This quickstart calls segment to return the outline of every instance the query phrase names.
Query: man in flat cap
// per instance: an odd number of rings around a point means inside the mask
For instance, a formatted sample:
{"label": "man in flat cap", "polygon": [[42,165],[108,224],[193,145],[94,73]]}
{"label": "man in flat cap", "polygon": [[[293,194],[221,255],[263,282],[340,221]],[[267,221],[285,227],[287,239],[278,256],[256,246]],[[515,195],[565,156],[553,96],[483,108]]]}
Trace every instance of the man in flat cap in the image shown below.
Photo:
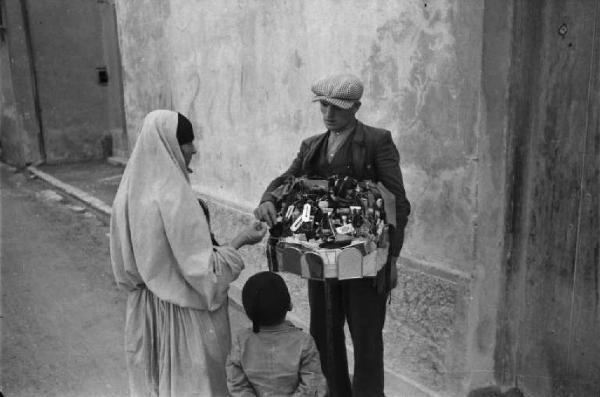
{"label": "man in flat cap", "polygon": [[[331,390],[335,390],[337,396],[384,396],[383,340],[382,333],[386,312],[386,302],[390,291],[397,283],[396,263],[404,240],[404,230],[410,210],[410,204],[406,198],[399,162],[399,154],[389,131],[368,126],[357,120],[355,116],[361,104],[363,85],[356,76],[344,74],[326,77],[315,82],[311,88],[314,95],[313,102],[319,102],[326,132],[310,137],[302,141],[299,151],[288,170],[270,183],[254,213],[257,218],[266,222],[271,228],[276,222],[275,197],[270,193],[292,176],[319,176],[325,179],[333,175],[349,176],[358,180],[370,180],[380,182],[396,197],[396,227],[390,227],[390,245],[387,264],[380,270],[376,277],[346,280],[336,280],[330,283],[330,297],[333,309],[333,340],[335,355],[335,363],[327,363],[325,311],[325,289],[323,281],[308,280],[308,294],[311,311],[310,320],[310,330],[320,352],[323,370]],[[355,365],[352,386],[349,379],[343,328],[347,319],[354,347]],[[328,373],[331,367],[335,368],[334,373]]]}

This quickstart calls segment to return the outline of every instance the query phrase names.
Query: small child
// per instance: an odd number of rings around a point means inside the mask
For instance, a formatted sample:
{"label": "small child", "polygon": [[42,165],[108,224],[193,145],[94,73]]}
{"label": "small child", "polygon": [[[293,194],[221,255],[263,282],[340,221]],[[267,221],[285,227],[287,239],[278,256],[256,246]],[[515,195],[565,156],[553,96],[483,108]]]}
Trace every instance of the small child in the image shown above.
{"label": "small child", "polygon": [[265,271],[252,275],[243,286],[242,299],[245,312],[253,324],[252,329],[243,330],[234,338],[231,351],[227,361],[227,380],[230,393],[233,397],[266,396],[325,396],[327,387],[325,378],[322,373],[319,355],[312,337],[286,320],[286,314],[292,307],[289,292],[283,279],[276,273]]}

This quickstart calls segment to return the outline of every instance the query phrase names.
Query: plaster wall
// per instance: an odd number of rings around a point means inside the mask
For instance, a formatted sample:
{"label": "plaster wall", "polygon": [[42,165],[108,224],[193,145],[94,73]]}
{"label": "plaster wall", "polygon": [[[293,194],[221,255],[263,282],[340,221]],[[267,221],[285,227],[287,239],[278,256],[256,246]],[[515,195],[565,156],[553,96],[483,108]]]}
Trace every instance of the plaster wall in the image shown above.
{"label": "plaster wall", "polygon": [[284,2],[236,1],[190,3],[182,1],[157,2],[139,0],[117,3],[123,61],[127,125],[133,142],[143,116],[151,109],[162,107],[177,109],[193,120],[198,140],[199,153],[192,167],[197,170],[192,180],[210,194],[249,208],[255,206],[266,184],[287,168],[302,139],[324,131],[317,106],[311,102],[310,84],[317,78],[335,71],[354,72],[364,80],[366,88],[359,116],[365,123],[389,129],[400,151],[408,197],[414,205],[405,252],[413,257],[439,263],[458,271],[470,272],[474,256],[475,181],[481,59],[482,7],[479,2],[435,1],[425,3],[409,1],[343,2],[325,1]]}
{"label": "plaster wall", "polygon": [[39,125],[35,108],[34,95],[35,88],[28,48],[28,41],[24,24],[23,9],[19,1],[1,2],[3,22],[6,29],[0,42],[0,142],[2,146],[2,160],[12,165],[21,166],[41,160],[41,151],[39,145]]}
{"label": "plaster wall", "polygon": [[[267,182],[286,169],[304,138],[324,131],[316,104],[311,103],[310,85],[315,79],[334,72],[352,72],[365,82],[365,92],[358,116],[365,123],[390,130],[400,153],[407,195],[413,207],[407,230],[400,275],[400,286],[393,294],[386,327],[386,365],[398,373],[448,395],[461,395],[477,369],[482,371],[481,383],[491,376],[496,295],[497,268],[503,252],[504,170],[504,116],[489,117],[490,106],[503,104],[502,79],[485,91],[481,81],[484,64],[484,2],[474,0],[392,1],[281,1],[227,0],[217,3],[205,1],[194,2],[117,1],[117,15],[123,70],[125,109],[129,143],[132,148],[143,117],[151,109],[164,108],[178,110],[192,119],[197,137],[198,155],[192,164],[192,182],[197,189],[224,205],[213,219],[225,239],[240,225],[240,211],[247,214],[257,203]],[[304,282],[290,279],[300,317],[306,318]],[[264,259],[257,253],[249,266],[251,271],[264,267]],[[509,66],[500,63],[499,69],[504,72]]]}
{"label": "plaster wall", "polygon": [[0,44],[0,141],[2,149],[1,157],[3,161],[12,164],[17,164],[24,163],[22,148],[20,144],[16,134],[8,134],[8,131],[16,131],[19,127],[20,121],[18,116],[16,100],[15,100],[12,82],[12,73],[10,67],[10,58],[5,38]]}
{"label": "plaster wall", "polygon": [[112,156],[125,159],[128,154],[128,148],[127,135],[125,131],[125,125],[122,82],[121,71],[121,63],[118,42],[115,7],[114,0],[98,2],[102,28],[102,39],[104,59],[105,66],[106,64],[109,81],[105,88],[106,94],[108,126],[112,140]]}

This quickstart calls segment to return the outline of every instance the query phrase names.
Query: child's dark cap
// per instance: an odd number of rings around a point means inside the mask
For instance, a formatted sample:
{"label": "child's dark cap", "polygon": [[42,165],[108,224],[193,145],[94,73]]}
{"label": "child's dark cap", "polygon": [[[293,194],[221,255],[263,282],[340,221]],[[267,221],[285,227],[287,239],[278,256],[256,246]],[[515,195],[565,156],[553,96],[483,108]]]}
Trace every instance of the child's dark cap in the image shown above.
{"label": "child's dark cap", "polygon": [[252,275],[246,282],[242,290],[242,301],[244,309],[247,315],[253,323],[253,332],[258,332],[261,326],[266,326],[275,325],[283,321],[287,312],[291,307],[291,301],[288,289],[282,277],[275,273],[268,271],[264,271]]}

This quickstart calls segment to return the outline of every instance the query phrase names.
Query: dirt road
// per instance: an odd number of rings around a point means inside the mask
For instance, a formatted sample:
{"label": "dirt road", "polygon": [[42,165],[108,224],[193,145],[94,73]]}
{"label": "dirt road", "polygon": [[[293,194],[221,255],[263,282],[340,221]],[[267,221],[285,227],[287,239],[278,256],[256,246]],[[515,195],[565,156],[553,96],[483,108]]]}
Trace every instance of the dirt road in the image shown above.
{"label": "dirt road", "polygon": [[2,332],[2,389],[5,396],[127,396],[127,379],[123,353],[124,295],[116,287],[111,274],[106,224],[87,212],[76,212],[68,207],[69,203],[56,201],[47,193],[43,193],[48,187],[21,174],[14,174],[2,168],[1,211],[1,243],[3,327]]}
{"label": "dirt road", "polygon": [[[2,328],[1,387],[5,397],[28,396],[127,396],[127,376],[124,362],[123,337],[125,294],[116,288],[110,267],[106,219],[102,221],[82,208],[69,208],[75,202],[63,199],[48,191],[49,187],[43,183],[0,167],[1,176],[1,244]],[[234,330],[249,324],[239,311],[230,309]]]}

